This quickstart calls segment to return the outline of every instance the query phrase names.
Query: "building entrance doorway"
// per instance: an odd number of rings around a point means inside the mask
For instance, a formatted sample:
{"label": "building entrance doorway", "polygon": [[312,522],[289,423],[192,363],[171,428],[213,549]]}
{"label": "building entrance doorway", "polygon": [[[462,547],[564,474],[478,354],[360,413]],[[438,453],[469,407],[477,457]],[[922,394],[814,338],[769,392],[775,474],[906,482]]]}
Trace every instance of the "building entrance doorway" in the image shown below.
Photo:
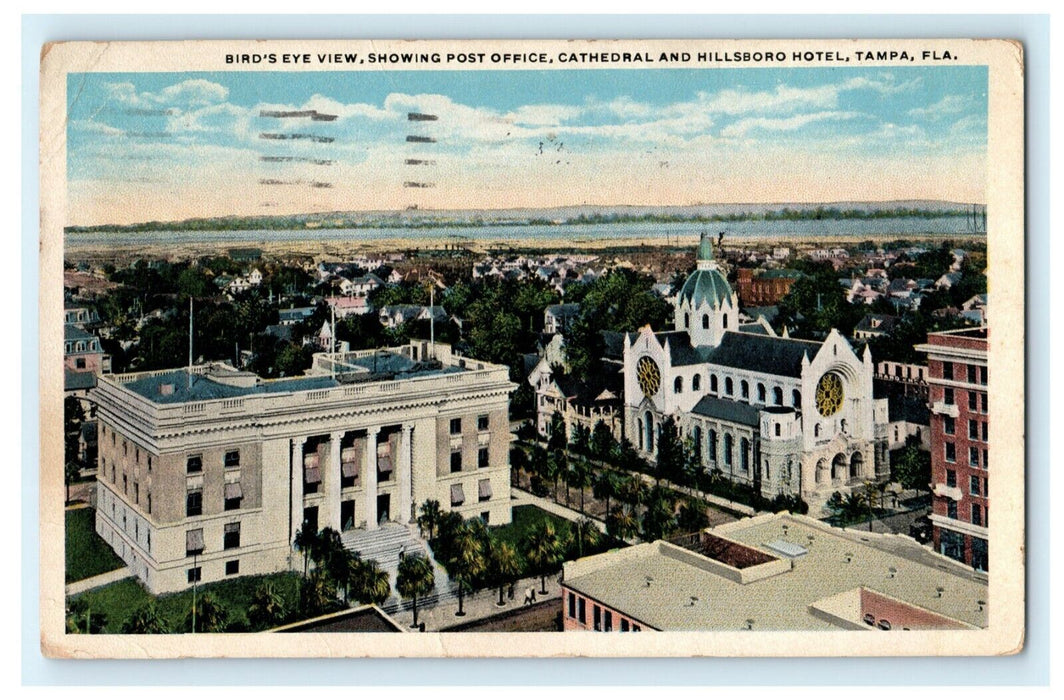
{"label": "building entrance doorway", "polygon": [[378,523],[391,520],[390,513],[390,495],[386,494],[380,494],[377,498]]}
{"label": "building entrance doorway", "polygon": [[341,530],[346,531],[354,528],[355,524],[354,518],[355,516],[355,502],[352,500],[343,500],[340,505],[340,512]]}

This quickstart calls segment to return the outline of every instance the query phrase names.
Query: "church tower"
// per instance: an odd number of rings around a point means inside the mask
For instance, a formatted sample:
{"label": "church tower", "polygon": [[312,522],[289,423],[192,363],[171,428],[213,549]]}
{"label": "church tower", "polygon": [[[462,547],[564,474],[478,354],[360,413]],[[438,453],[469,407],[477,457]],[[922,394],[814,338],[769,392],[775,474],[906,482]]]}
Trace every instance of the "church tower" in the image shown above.
{"label": "church tower", "polygon": [[702,233],[697,255],[697,269],[687,279],[677,297],[674,324],[675,330],[688,332],[693,346],[718,346],[725,331],[737,330],[739,326],[739,314],[738,297],[732,290],[714,257],[712,244],[709,234]]}

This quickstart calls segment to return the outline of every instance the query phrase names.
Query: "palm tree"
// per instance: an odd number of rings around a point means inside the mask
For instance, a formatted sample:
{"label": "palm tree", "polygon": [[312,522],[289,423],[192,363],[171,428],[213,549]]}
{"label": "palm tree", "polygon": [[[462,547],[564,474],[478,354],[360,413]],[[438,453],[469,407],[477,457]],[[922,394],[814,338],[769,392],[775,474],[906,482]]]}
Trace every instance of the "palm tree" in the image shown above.
{"label": "palm tree", "polygon": [[423,532],[428,529],[430,541],[435,537],[436,527],[438,525],[442,509],[438,500],[430,499],[424,502],[420,507],[420,513],[417,519],[418,527]]}
{"label": "palm tree", "polygon": [[166,634],[170,632],[169,624],[159,612],[154,602],[149,602],[138,609],[122,626],[122,632],[126,634]]}
{"label": "palm tree", "polygon": [[336,583],[320,569],[316,569],[301,583],[301,609],[304,614],[310,616],[316,616],[328,612],[338,604]]}
{"label": "palm tree", "polygon": [[481,538],[477,536],[477,532],[466,523],[458,531],[453,545],[454,549],[451,560],[452,575],[458,581],[459,603],[458,616],[466,615],[463,608],[464,597],[463,586],[469,586],[484,570],[486,565],[484,549]]}
{"label": "palm tree", "polygon": [[526,537],[526,556],[531,566],[541,574],[541,593],[546,594],[545,579],[547,574],[553,572],[554,568],[560,563],[564,555],[564,541],[550,521],[543,521],[532,528]]}
{"label": "palm tree", "polygon": [[585,517],[574,523],[572,533],[574,542],[577,546],[577,556],[582,558],[585,547],[592,550],[601,540],[601,532],[595,522],[589,518]]}
{"label": "palm tree", "polygon": [[645,484],[639,476],[635,475],[629,475],[621,484],[619,489],[618,498],[628,505],[630,510],[634,513],[637,506],[644,502],[646,497],[647,491]]}
{"label": "palm tree", "polygon": [[520,564],[516,550],[512,544],[503,540],[494,539],[490,540],[490,566],[491,576],[498,586],[499,592],[499,599],[498,606],[504,606],[504,588],[506,584],[512,582],[520,572]]}
{"label": "palm tree", "polygon": [[620,538],[626,540],[634,536],[638,531],[638,521],[632,510],[617,506],[610,513],[607,517],[607,531]]}
{"label": "palm tree", "polygon": [[594,498],[605,500],[605,513],[610,513],[610,498],[617,496],[618,486],[618,481],[617,474],[610,469],[604,469],[596,475],[592,484]]}
{"label": "palm tree", "polygon": [[318,535],[318,539],[311,554],[317,568],[323,571],[334,583],[338,588],[342,588],[348,567],[348,561],[352,555],[343,545],[339,532],[331,528],[323,528]]}
{"label": "palm tree", "polygon": [[570,483],[580,489],[580,512],[584,514],[584,509],[585,503],[584,498],[585,494],[584,491],[587,486],[591,485],[591,473],[590,466],[585,459],[578,459],[570,471]]}
{"label": "palm tree", "polygon": [[384,603],[391,594],[391,587],[387,572],[383,570],[375,560],[360,560],[359,564],[353,567],[351,571],[352,576],[350,583],[352,597],[361,603],[379,605]]}
{"label": "palm tree", "polygon": [[307,527],[307,523],[305,521],[302,527],[296,531],[295,537],[293,543],[295,549],[303,554],[304,562],[304,567],[303,578],[307,578],[309,560],[314,556],[317,548],[318,540],[318,533]]}
{"label": "palm tree", "polygon": [[402,598],[411,598],[413,602],[413,627],[418,627],[417,600],[418,596],[428,595],[433,589],[435,585],[434,573],[431,563],[428,558],[420,554],[406,555],[399,563],[396,588]]}
{"label": "palm tree", "polygon": [[276,593],[271,584],[267,582],[259,586],[253,594],[248,610],[247,616],[250,623],[255,629],[264,629],[280,624],[286,615],[284,603],[280,595]]}
{"label": "palm tree", "polygon": [[[215,600],[212,594],[204,593],[197,601],[194,612],[191,608],[185,620],[185,627],[195,632],[206,633],[223,632],[229,617],[228,612],[222,605]],[[195,615],[195,627],[193,630],[193,611]]]}

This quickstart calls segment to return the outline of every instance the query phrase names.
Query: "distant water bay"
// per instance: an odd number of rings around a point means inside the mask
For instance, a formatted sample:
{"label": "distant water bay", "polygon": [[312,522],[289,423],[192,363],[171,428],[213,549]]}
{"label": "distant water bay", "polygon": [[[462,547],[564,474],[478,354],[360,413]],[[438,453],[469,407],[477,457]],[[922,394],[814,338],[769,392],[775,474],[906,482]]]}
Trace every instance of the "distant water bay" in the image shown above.
{"label": "distant water bay", "polygon": [[964,217],[901,218],[771,221],[673,222],[667,223],[641,222],[544,225],[503,225],[408,227],[366,227],[339,229],[262,230],[109,232],[71,233],[65,236],[67,250],[75,250],[82,247],[205,244],[242,244],[314,241],[334,243],[416,238],[519,242],[526,239],[563,241],[573,243],[619,239],[644,238],[649,242],[660,243],[669,238],[698,236],[701,232],[725,233],[727,237],[756,238],[813,238],[882,236],[971,235]]}

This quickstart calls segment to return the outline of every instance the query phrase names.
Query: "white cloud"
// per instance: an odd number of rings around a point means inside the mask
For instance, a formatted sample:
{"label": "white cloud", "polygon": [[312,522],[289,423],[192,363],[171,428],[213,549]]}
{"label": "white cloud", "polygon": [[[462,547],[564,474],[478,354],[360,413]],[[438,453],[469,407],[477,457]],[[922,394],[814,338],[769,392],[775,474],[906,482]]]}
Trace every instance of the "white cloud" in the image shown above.
{"label": "white cloud", "polygon": [[969,102],[968,98],[960,95],[946,95],[939,101],[929,106],[911,109],[908,113],[911,117],[917,118],[936,119],[940,119],[949,115],[960,113],[968,106]]}
{"label": "white cloud", "polygon": [[729,125],[721,130],[721,135],[727,138],[743,137],[752,131],[793,131],[815,122],[830,120],[847,120],[866,116],[858,112],[827,111],[798,115],[786,118],[765,118],[761,117],[744,119]]}

